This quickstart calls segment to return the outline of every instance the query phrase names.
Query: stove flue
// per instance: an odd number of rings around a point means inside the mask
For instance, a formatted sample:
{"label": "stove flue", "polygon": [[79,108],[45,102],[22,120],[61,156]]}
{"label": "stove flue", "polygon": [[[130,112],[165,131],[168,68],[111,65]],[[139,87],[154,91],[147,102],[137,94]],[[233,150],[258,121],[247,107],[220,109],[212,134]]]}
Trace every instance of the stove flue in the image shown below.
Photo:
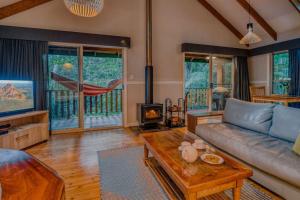
{"label": "stove flue", "polygon": [[137,104],[137,116],[139,123],[140,127],[144,128],[145,129],[149,129],[156,128],[159,124],[159,123],[163,121],[163,104],[161,104],[153,103],[153,85],[154,87],[153,80],[153,76],[152,53],[152,0],[146,0],[146,56],[145,79],[145,103],[141,103]]}

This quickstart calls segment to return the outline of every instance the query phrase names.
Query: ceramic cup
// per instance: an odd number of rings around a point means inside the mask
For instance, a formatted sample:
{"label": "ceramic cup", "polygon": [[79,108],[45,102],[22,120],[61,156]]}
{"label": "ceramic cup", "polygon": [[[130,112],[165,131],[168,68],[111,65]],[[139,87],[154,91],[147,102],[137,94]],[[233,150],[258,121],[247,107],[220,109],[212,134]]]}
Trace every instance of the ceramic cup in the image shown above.
{"label": "ceramic cup", "polygon": [[197,149],[202,150],[206,148],[206,145],[203,143],[194,143],[192,146]]}
{"label": "ceramic cup", "polygon": [[180,144],[182,145],[178,147],[179,152],[180,151],[183,151],[184,148],[188,146],[192,146],[193,145],[189,142],[185,141]]}

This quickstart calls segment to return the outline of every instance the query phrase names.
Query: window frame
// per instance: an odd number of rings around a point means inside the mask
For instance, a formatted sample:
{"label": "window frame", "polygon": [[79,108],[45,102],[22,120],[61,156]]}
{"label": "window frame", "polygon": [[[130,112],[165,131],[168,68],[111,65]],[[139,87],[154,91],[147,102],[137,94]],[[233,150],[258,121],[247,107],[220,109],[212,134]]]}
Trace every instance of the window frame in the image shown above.
{"label": "window frame", "polygon": [[229,58],[232,60],[231,79],[231,85],[232,89],[230,94],[232,98],[233,96],[234,90],[233,90],[235,79],[234,73],[236,66],[235,60],[235,56],[233,55],[214,54],[210,53],[201,53],[187,52],[183,52],[182,55],[182,80],[182,97],[185,98],[185,85],[186,81],[185,77],[186,75],[185,66],[186,62],[186,58],[192,55],[192,56],[197,57],[197,56],[202,57],[204,56],[208,58],[209,57],[208,61],[209,67],[209,86],[208,103],[208,107],[207,111],[210,112],[212,111],[212,104],[213,104],[212,100],[213,92],[213,88],[211,87],[211,83],[213,83],[213,61],[214,57]]}
{"label": "window frame", "polygon": [[270,88],[269,90],[271,95],[279,95],[281,94],[277,94],[273,93],[273,84],[274,80],[273,82],[274,78],[273,80],[274,76],[274,56],[278,54],[282,54],[286,53],[289,54],[289,51],[288,50],[284,50],[282,51],[278,51],[271,53],[270,64],[270,81],[269,79]]}

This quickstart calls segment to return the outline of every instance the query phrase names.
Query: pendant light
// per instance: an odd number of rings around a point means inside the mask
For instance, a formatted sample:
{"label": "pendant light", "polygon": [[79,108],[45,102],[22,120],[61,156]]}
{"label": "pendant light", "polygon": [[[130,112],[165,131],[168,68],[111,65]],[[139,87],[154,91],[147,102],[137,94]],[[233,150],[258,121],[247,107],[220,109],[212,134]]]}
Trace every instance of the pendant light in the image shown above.
{"label": "pendant light", "polygon": [[65,4],[69,11],[75,15],[83,17],[94,17],[98,15],[102,10],[104,6],[104,0],[64,0]]}
{"label": "pendant light", "polygon": [[253,23],[251,23],[250,18],[251,13],[250,12],[251,12],[250,5],[250,0],[249,0],[249,23],[247,25],[247,29],[248,31],[246,35],[241,39],[239,43],[242,44],[252,44],[257,43],[261,41],[263,40],[258,36],[258,35],[254,33],[253,28]]}

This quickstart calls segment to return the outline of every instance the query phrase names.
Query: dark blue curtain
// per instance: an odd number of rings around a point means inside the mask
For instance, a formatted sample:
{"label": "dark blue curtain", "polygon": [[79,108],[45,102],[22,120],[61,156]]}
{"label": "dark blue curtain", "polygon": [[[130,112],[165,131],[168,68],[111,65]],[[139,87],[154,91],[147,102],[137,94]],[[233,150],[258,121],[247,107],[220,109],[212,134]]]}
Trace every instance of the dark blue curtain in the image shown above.
{"label": "dark blue curtain", "polygon": [[7,80],[30,80],[34,81],[35,87],[35,99],[36,109],[39,110],[45,109],[46,105],[46,87],[47,83],[46,79],[47,71],[47,62],[48,42],[38,41],[19,40],[9,39],[4,39],[0,38],[0,79]]}
{"label": "dark blue curtain", "polygon": [[[294,96],[300,96],[300,49],[292,49],[290,50],[289,51],[289,62],[290,76],[291,78],[289,95]],[[300,103],[294,103],[289,105],[291,106],[292,107],[300,108]]]}
{"label": "dark blue curtain", "polygon": [[249,77],[248,66],[247,57],[245,56],[239,56],[235,58],[235,69],[234,74],[235,72],[234,83],[234,98],[235,98],[246,101],[250,101],[249,81]]}

